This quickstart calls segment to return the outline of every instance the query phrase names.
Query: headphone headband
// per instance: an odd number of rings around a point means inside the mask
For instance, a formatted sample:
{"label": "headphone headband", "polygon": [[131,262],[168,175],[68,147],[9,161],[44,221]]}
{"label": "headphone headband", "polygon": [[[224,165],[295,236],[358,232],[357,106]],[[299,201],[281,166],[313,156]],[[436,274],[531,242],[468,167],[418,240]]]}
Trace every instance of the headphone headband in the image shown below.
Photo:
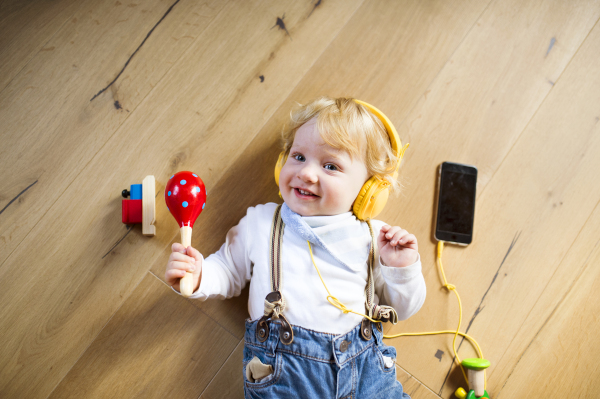
{"label": "headphone headband", "polygon": [[381,121],[387,131],[394,154],[397,158],[397,162],[394,168],[394,175],[398,172],[400,165],[401,160],[404,155],[404,153],[408,147],[408,143],[400,149],[401,141],[397,132],[394,126],[384,113],[372,105],[358,99],[354,99],[355,102],[365,107]]}

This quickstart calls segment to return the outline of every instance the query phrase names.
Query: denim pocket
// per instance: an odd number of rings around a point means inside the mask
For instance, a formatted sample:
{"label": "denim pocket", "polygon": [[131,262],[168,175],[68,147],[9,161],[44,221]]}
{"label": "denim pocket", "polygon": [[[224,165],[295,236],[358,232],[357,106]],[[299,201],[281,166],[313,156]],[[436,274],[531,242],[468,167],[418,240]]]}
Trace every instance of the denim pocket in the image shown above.
{"label": "denim pocket", "polygon": [[[268,387],[277,382],[280,375],[281,356],[277,352],[275,356],[268,356],[263,348],[246,344],[244,348],[243,377],[245,386],[250,390],[254,390]],[[247,368],[249,364],[255,357],[261,363],[266,366],[271,366],[273,371],[272,373],[257,381],[250,381],[247,376],[248,373]]]}
{"label": "denim pocket", "polygon": [[376,351],[378,355],[381,370],[385,373],[395,372],[396,352],[396,348],[384,345],[376,346]]}

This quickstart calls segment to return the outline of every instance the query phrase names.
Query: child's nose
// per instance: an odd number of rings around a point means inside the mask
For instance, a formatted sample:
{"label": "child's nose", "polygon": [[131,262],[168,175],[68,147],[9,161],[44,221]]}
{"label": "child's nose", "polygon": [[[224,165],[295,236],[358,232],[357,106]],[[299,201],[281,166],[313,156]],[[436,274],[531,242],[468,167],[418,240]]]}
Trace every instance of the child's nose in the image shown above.
{"label": "child's nose", "polygon": [[309,164],[305,164],[299,171],[298,176],[301,180],[306,181],[304,182],[316,183],[318,179],[317,174],[313,166]]}

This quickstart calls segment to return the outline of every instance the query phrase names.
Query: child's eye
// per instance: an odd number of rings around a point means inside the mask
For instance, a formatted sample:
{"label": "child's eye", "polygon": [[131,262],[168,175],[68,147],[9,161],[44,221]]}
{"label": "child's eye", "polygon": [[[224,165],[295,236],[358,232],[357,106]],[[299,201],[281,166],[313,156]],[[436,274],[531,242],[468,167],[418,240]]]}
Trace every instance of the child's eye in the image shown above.
{"label": "child's eye", "polygon": [[295,154],[291,157],[298,161],[303,162],[305,161],[305,157],[301,154]]}
{"label": "child's eye", "polygon": [[327,164],[323,167],[325,167],[325,169],[332,171],[337,171],[338,169],[338,167],[336,165],[332,164]]}

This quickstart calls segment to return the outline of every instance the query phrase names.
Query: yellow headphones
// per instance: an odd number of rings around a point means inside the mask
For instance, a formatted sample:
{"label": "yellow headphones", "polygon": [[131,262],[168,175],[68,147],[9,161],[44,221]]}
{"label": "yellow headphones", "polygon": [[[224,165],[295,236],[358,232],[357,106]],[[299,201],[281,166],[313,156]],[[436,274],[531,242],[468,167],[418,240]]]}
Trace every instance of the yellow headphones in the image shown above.
{"label": "yellow headphones", "polygon": [[[378,215],[383,209],[389,196],[390,183],[384,180],[379,177],[373,176],[364,184],[353,204],[353,212],[359,220],[368,220]],[[353,100],[357,103],[364,106],[372,113],[381,120],[388,133],[393,151],[397,157],[397,161],[392,176],[393,180],[397,178],[401,161],[408,144],[403,147],[396,130],[391,122],[380,110],[369,104],[359,100]],[[274,172],[276,184],[278,185],[280,172],[286,161],[283,151],[279,156]]]}

